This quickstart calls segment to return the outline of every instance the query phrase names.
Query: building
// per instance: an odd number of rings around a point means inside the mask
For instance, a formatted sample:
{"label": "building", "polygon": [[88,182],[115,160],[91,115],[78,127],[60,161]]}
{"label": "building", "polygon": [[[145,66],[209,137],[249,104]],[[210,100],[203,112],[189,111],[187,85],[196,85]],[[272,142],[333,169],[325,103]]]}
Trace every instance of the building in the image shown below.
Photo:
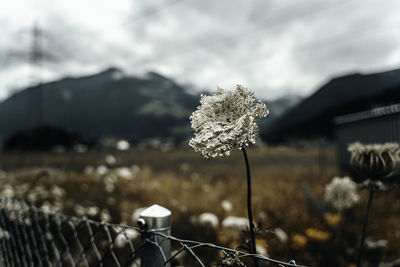
{"label": "building", "polygon": [[362,143],[375,143],[396,142],[400,142],[400,104],[393,104],[395,105],[386,106],[365,111],[345,115],[334,118],[334,122],[336,126],[336,138],[338,163],[341,167],[347,169],[350,165],[350,152],[347,151],[347,144],[358,141]]}
{"label": "building", "polygon": [[336,127],[333,119],[336,117],[371,109],[400,103],[400,69],[378,73],[362,74],[356,73],[334,78],[320,88],[313,94],[289,110],[275,121],[262,134],[262,138],[268,142],[280,142],[302,140],[311,140],[321,138],[327,138],[333,141]]}

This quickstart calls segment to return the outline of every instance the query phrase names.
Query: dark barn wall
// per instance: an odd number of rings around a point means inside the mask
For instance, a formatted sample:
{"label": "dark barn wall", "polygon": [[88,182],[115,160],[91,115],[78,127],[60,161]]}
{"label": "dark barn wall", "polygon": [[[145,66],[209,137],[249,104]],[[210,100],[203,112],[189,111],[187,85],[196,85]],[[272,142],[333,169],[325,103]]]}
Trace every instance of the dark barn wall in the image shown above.
{"label": "dark barn wall", "polygon": [[[358,141],[362,143],[375,143],[396,142],[400,142],[400,112],[394,112],[396,113],[387,114],[380,116],[366,118],[359,120],[355,120],[343,123],[338,123],[336,129],[336,145],[338,161],[341,167],[347,169],[350,165],[350,154],[347,150],[347,144]],[[351,118],[350,114],[347,118]]]}

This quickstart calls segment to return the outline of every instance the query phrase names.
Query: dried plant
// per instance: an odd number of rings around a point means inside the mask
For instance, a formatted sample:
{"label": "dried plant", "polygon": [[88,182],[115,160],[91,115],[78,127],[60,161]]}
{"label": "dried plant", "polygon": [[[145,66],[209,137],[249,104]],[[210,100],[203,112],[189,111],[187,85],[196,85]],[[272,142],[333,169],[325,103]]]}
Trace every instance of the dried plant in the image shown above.
{"label": "dried plant", "polygon": [[357,172],[361,175],[363,179],[370,179],[374,181],[386,178],[393,174],[400,166],[400,157],[399,155],[400,151],[399,144],[395,143],[373,144],[363,144],[359,142],[349,144],[348,151],[351,152],[351,163]]}
{"label": "dried plant", "polygon": [[357,261],[357,266],[360,267],[361,265],[366,232],[368,221],[369,213],[375,191],[385,190],[386,188],[383,182],[400,168],[400,151],[399,144],[395,143],[373,144],[363,144],[359,142],[348,145],[348,151],[351,152],[351,163],[364,181],[362,185],[370,191],[364,216],[362,232],[360,244]]}
{"label": "dried plant", "polygon": [[[268,115],[269,112],[265,104],[260,101],[256,101],[253,93],[241,85],[237,85],[235,91],[230,91],[218,88],[211,96],[201,95],[200,105],[190,118],[192,127],[196,135],[190,140],[189,144],[195,151],[200,152],[206,158],[212,158],[218,156],[228,156],[234,148],[240,149],[243,154],[246,166],[247,182],[247,205],[250,235],[250,247],[249,251],[254,254],[256,253],[255,237],[251,203],[251,180],[250,167],[245,147],[255,143],[258,132],[257,120]],[[255,259],[255,264],[257,267],[257,262]]]}
{"label": "dried plant", "polygon": [[342,178],[338,177],[334,177],[330,183],[326,185],[325,189],[325,193],[324,197],[326,202],[330,203],[340,212],[345,209],[351,208],[359,199],[359,198],[356,192],[357,188],[357,184],[350,179],[350,177],[344,177]]}
{"label": "dried plant", "polygon": [[218,267],[230,267],[247,266],[240,260],[240,256],[239,253],[229,253],[225,251],[222,250],[220,253],[220,258],[218,263],[217,264]]}
{"label": "dried plant", "polygon": [[237,85],[235,92],[218,88],[211,96],[201,95],[200,105],[190,118],[192,127],[195,133],[195,137],[190,140],[189,145],[193,147],[197,152],[201,152],[204,157],[209,158],[220,156],[228,156],[233,148],[241,149],[255,143],[258,132],[257,120],[268,115],[269,111],[264,103],[255,100],[253,93],[241,85]]}

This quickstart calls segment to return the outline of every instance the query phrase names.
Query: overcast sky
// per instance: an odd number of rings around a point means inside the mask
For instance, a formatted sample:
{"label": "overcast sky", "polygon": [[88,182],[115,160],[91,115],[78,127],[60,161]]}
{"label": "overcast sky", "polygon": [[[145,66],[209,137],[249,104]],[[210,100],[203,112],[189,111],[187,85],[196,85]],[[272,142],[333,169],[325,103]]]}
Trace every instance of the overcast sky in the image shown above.
{"label": "overcast sky", "polygon": [[[43,81],[55,80],[67,75],[78,76],[95,73],[111,66],[119,67],[128,74],[141,75],[149,71],[155,71],[172,78],[180,83],[193,85],[199,90],[212,90],[217,87],[230,88],[239,83],[253,90],[259,98],[271,99],[288,94],[309,95],[331,77],[356,71],[371,72],[400,68],[400,0],[381,1],[377,0],[246,0],[68,0],[2,0],[0,11],[0,99],[36,80],[39,72]],[[31,30],[35,22],[43,32],[43,38],[39,39],[46,56],[38,73],[29,62],[29,50],[32,45]]]}

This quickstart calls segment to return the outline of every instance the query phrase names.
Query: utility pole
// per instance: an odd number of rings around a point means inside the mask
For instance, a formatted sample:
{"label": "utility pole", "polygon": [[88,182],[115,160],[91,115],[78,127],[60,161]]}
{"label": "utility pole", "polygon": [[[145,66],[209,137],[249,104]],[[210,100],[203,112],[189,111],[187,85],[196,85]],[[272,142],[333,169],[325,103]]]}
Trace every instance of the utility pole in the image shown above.
{"label": "utility pole", "polygon": [[31,81],[32,87],[28,88],[27,109],[27,117],[29,121],[29,126],[34,127],[38,126],[42,123],[43,107],[43,92],[41,84],[41,65],[44,58],[44,53],[42,47],[42,42],[43,34],[41,29],[36,22],[31,29],[31,44],[29,54],[29,61],[32,68]]}
{"label": "utility pole", "polygon": [[49,61],[57,61],[58,58],[44,49],[43,44],[44,39],[48,39],[48,33],[43,31],[36,21],[29,30],[29,48],[24,51],[20,49],[16,51],[11,51],[6,59],[5,64],[12,60],[28,61],[31,68],[31,73],[29,77],[29,87],[26,92],[27,96],[25,111],[27,123],[23,126],[30,127],[35,127],[43,123],[43,101],[42,74],[43,63]]}

